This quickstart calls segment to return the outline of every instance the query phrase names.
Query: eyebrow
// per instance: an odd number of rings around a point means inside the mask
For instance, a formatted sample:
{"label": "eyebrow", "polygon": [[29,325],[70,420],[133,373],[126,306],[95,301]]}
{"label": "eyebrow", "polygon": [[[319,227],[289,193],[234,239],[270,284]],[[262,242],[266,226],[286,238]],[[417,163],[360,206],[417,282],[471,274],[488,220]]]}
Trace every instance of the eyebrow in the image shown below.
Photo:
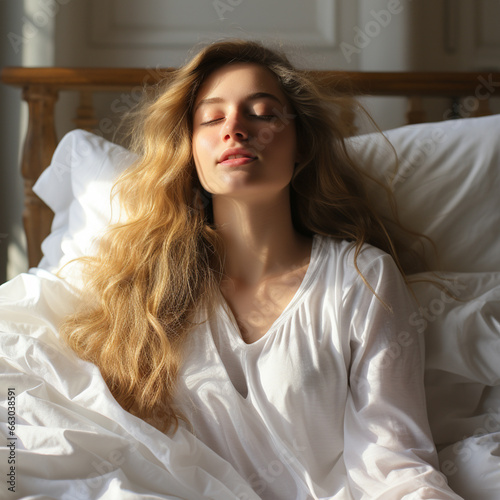
{"label": "eyebrow", "polygon": [[[265,92],[256,92],[245,97],[244,101],[251,101],[265,98],[270,99],[276,102],[281,105],[284,105],[279,98],[273,94]],[[201,105],[208,105],[212,104],[221,103],[226,100],[221,97],[214,97],[210,98],[203,99],[198,102],[193,111],[194,113]]]}

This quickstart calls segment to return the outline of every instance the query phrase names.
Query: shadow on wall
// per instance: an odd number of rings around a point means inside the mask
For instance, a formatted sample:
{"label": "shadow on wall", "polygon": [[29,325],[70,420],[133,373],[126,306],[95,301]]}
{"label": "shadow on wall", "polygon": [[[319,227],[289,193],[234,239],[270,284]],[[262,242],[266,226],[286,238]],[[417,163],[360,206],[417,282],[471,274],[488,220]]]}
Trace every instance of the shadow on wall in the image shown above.
{"label": "shadow on wall", "polygon": [[[20,249],[15,254],[24,254],[24,248],[21,213],[23,188],[19,165],[20,129],[20,111],[21,107],[20,90],[1,84],[0,89],[0,149],[1,153],[0,158],[0,284],[8,280],[8,260],[9,248],[15,248]],[[17,66],[22,65],[22,50],[16,49],[9,40],[9,33],[22,34],[24,9],[23,3],[18,0],[1,0],[0,5],[0,60],[2,66]]]}

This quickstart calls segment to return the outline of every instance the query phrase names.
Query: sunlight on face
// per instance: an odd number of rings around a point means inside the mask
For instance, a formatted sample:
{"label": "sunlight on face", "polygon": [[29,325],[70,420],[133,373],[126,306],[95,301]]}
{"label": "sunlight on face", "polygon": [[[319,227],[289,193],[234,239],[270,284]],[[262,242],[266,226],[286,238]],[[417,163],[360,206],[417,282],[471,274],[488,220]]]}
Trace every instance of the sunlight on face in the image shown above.
{"label": "sunlight on face", "polygon": [[241,199],[250,195],[253,199],[286,189],[290,182],[297,159],[295,125],[291,107],[276,78],[268,69],[254,63],[235,63],[218,69],[208,77],[198,93],[194,108],[192,149],[198,176],[203,187],[215,196],[222,195]]}

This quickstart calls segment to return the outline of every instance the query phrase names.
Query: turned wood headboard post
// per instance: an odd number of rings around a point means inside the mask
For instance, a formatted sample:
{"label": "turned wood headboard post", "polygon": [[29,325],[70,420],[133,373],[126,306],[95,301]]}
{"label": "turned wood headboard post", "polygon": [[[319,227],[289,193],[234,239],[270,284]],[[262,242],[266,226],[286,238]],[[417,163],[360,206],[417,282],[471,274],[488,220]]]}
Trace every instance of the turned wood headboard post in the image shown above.
{"label": "turned wood headboard post", "polygon": [[36,266],[42,257],[42,253],[39,242],[49,233],[53,217],[53,213],[35,194],[32,189],[35,182],[43,171],[50,163],[58,141],[56,136],[54,116],[55,103],[58,97],[58,92],[45,86],[37,84],[31,84],[23,88],[23,99],[27,101],[29,114],[27,131],[23,149],[21,164],[21,172],[24,180],[25,198],[25,204],[23,218],[27,239],[28,262],[30,267]]}
{"label": "turned wood headboard post", "polygon": [[82,129],[89,131],[93,129],[97,128],[98,122],[93,105],[93,95],[91,91],[80,91],[80,98],[79,105],[76,111],[76,116],[73,121],[74,121],[76,127]]}
{"label": "turned wood headboard post", "polygon": [[413,124],[424,123],[426,120],[426,114],[424,110],[421,96],[409,96],[408,101],[408,106],[406,114],[406,119],[408,124]]}

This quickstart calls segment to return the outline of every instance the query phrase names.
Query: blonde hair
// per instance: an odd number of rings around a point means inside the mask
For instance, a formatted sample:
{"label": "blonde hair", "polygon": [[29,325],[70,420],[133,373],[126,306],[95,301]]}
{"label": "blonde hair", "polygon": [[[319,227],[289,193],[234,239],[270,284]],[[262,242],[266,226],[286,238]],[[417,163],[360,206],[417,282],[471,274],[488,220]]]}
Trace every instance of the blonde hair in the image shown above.
{"label": "blonde hair", "polygon": [[296,230],[306,235],[319,234],[352,241],[356,248],[355,260],[364,243],[371,243],[397,258],[393,244],[382,221],[368,204],[362,185],[362,174],[349,155],[345,142],[346,132],[340,116],[351,103],[350,99],[325,92],[306,72],[296,70],[283,55],[254,42],[233,40],[214,43],[201,50],[192,60],[165,79],[134,114],[129,136],[131,149],[138,154],[138,161],[118,180],[116,190],[127,213],[126,221],[111,228],[102,242],[97,256],[86,258],[86,285],[80,309],[63,323],[62,331],[68,343],[79,356],[96,364],[117,401],[127,410],[164,430],[176,428],[180,416],[174,406],[175,383],[181,362],[183,341],[195,324],[196,310],[205,307],[210,315],[216,302],[223,270],[224,247],[211,216],[211,205],[197,178],[191,148],[193,106],[198,90],[208,75],[221,66],[237,62],[258,63],[273,72],[292,106],[301,162],[296,166],[290,188],[292,217]]}

